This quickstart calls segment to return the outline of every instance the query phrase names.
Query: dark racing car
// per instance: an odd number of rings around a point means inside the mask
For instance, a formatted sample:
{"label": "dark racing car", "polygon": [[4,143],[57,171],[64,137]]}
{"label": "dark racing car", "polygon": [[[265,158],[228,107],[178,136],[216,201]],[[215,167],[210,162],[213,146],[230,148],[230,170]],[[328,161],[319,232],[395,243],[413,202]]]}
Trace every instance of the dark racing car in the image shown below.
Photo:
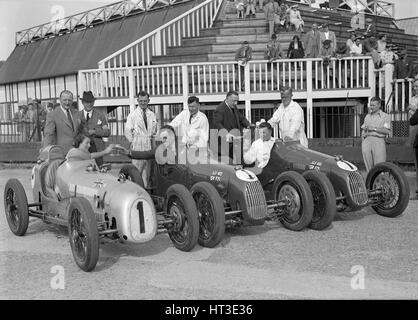
{"label": "dark racing car", "polygon": [[256,174],[264,188],[267,199],[274,199],[280,184],[275,177],[286,172],[297,172],[303,175],[310,186],[314,202],[314,213],[310,227],[319,230],[323,229],[331,224],[337,211],[354,211],[370,205],[380,215],[387,217],[395,217],[403,213],[408,205],[410,192],[408,181],[402,170],[394,164],[386,162],[377,164],[369,172],[365,181],[355,165],[347,161],[343,160],[341,156],[331,156],[305,148],[298,142],[284,142],[279,139],[273,146],[268,164],[263,169],[253,168],[248,168]]}

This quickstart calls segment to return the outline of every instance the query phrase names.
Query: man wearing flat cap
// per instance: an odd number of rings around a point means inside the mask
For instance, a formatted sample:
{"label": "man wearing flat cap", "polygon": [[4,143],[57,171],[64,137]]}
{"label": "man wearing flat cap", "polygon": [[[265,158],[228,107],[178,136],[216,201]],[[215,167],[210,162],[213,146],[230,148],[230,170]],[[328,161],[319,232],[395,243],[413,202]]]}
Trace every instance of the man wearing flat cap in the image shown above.
{"label": "man wearing flat cap", "polygon": [[306,57],[309,58],[316,58],[319,56],[320,46],[320,33],[318,30],[318,26],[317,22],[312,24],[312,28],[306,35],[305,40],[304,42],[306,50],[305,49]]}
{"label": "man wearing flat cap", "polygon": [[328,23],[324,23],[326,24],[323,24],[322,29],[323,30],[320,34],[320,43],[323,44],[324,40],[329,40],[331,41],[330,46],[331,46],[331,50],[335,52],[337,47],[336,36],[334,32],[329,30],[329,26]]}
{"label": "man wearing flat cap", "polygon": [[[107,119],[105,114],[101,112],[94,108],[95,98],[90,90],[86,92],[83,92],[83,95],[81,99],[84,109],[79,111],[84,133],[90,137],[91,141],[91,145],[89,151],[90,153],[103,151],[105,148],[104,144],[103,137],[107,138],[110,134],[110,130]],[[98,166],[101,166],[103,163],[103,157],[95,159]]]}

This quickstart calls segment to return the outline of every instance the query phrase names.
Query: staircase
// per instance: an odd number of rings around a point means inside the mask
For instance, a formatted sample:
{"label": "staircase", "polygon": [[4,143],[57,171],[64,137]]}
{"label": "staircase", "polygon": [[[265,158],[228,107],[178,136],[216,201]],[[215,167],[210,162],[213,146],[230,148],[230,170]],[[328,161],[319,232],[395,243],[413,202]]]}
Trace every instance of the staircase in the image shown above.
{"label": "staircase", "polygon": [[[168,47],[166,56],[152,56],[153,64],[170,64],[192,62],[203,62],[226,61],[234,60],[234,54],[243,41],[248,41],[253,50],[253,60],[264,60],[264,51],[269,40],[268,25],[263,13],[256,8],[256,18],[237,19],[235,7],[233,1],[225,1],[217,19],[212,28],[202,30],[199,37],[193,37],[183,38],[182,47]],[[335,32],[338,44],[344,44],[350,36],[352,14],[348,12],[312,8],[306,5],[299,4],[299,8],[305,24],[304,30],[309,32],[314,22],[320,24],[329,22],[329,29]],[[408,47],[409,56],[418,64],[418,36],[405,34],[403,29],[398,29],[391,18],[379,16],[375,17],[367,15],[367,19],[376,25],[378,33],[385,33],[388,37],[388,41],[402,48]],[[294,35],[298,35],[302,40],[305,33],[299,33],[294,32],[279,32],[279,38],[282,50],[286,53],[290,42]],[[362,34],[366,29],[357,30],[357,34]]]}

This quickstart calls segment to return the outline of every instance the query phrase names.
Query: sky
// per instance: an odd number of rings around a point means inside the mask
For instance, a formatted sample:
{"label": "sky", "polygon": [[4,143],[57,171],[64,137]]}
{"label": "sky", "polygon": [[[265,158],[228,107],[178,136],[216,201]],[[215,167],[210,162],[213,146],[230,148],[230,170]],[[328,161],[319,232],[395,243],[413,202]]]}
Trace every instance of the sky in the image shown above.
{"label": "sky", "polygon": [[[15,32],[55,20],[59,17],[65,17],[103,6],[108,4],[117,2],[117,0],[24,0],[0,0],[0,60],[6,60],[15,47]],[[384,1],[395,3],[395,18],[397,19],[418,16],[418,0],[386,0]]]}

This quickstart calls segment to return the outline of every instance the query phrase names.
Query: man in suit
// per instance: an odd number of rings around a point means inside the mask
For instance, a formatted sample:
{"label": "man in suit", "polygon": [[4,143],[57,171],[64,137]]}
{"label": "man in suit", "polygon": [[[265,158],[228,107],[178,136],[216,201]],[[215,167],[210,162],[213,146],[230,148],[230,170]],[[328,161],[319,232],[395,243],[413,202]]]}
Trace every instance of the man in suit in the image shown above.
{"label": "man in suit", "polygon": [[222,156],[228,155],[231,160],[232,158],[234,164],[242,163],[242,140],[237,137],[241,137],[243,128],[247,128],[250,126],[250,122],[237,110],[237,103],[239,100],[238,92],[234,91],[228,91],[225,101],[218,105],[214,113],[213,124],[214,128],[220,130],[225,129],[227,132],[225,136],[221,132],[217,133],[221,140],[225,139],[228,144],[229,142],[229,149],[225,143],[220,143],[218,138],[218,154]]}
{"label": "man in suit", "polygon": [[[84,133],[90,137],[90,143],[91,145],[89,149],[90,153],[103,151],[105,148],[104,144],[103,137],[107,138],[110,134],[110,130],[106,116],[106,115],[94,108],[95,98],[90,90],[86,92],[83,92],[83,95],[81,99],[84,109],[79,112],[81,120],[83,127]],[[103,163],[103,156],[95,159],[98,166],[101,166]]]}
{"label": "man in suit", "polygon": [[329,26],[326,22],[323,26],[323,32],[320,33],[320,41],[321,45],[324,41],[325,40],[330,40],[331,42],[331,49],[334,53],[336,51],[337,47],[336,36],[334,32],[329,30]]}
{"label": "man in suit", "polygon": [[73,141],[81,123],[79,112],[71,108],[73,101],[73,95],[71,91],[65,90],[60,93],[60,105],[52,111],[48,113],[44,130],[44,137],[43,146],[44,148],[50,145],[58,145],[62,147],[65,154],[72,148]]}
{"label": "man in suit", "polygon": [[320,46],[320,32],[318,31],[318,27],[317,23],[313,23],[312,26],[312,30],[307,33],[305,38],[305,42],[304,44],[306,49],[305,53],[307,58],[316,58],[319,56]]}

